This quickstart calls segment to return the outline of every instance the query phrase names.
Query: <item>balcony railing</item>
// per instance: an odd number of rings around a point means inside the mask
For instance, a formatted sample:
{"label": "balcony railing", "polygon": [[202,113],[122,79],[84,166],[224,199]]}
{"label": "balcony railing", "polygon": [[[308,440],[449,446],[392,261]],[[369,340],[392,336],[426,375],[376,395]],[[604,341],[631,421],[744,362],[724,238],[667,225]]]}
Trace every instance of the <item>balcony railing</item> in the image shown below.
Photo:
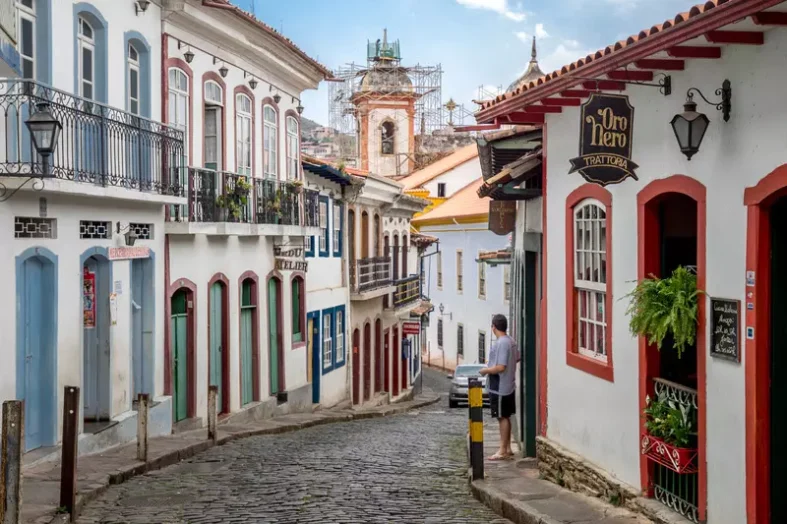
{"label": "balcony railing", "polygon": [[56,178],[105,186],[113,186],[180,196],[184,194],[185,177],[182,168],[184,161],[183,131],[28,80],[0,79],[0,116],[4,120],[0,128],[0,176],[39,176],[43,174],[41,159],[35,151],[25,121],[36,112],[38,103],[49,103],[52,115],[60,121],[62,128],[57,147],[50,159],[50,175]]}
{"label": "balcony railing", "polygon": [[189,167],[188,171],[187,184],[188,206],[176,206],[171,215],[171,221],[274,224],[295,226],[314,227],[318,225],[317,205],[319,193],[288,182],[269,179],[261,179],[233,173],[194,167]]}
{"label": "balcony railing", "polygon": [[392,285],[391,276],[391,263],[389,258],[385,257],[373,257],[371,258],[361,259],[356,261],[355,267],[351,268],[352,272],[351,278],[353,291],[359,293],[363,293]]}
{"label": "balcony railing", "polygon": [[396,289],[394,293],[393,304],[394,308],[400,308],[416,302],[420,299],[420,277],[417,275],[414,275],[395,281]]}

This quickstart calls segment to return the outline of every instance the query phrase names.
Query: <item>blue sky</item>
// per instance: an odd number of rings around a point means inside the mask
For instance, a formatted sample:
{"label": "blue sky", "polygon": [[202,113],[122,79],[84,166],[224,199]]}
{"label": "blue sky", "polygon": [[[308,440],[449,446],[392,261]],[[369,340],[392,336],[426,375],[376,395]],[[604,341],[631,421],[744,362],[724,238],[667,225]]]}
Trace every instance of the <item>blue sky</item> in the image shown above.
{"label": "blue sky", "polygon": [[[403,64],[443,65],[442,93],[444,103],[450,97],[474,111],[476,107],[470,100],[477,98],[479,85],[507,87],[526,67],[530,57],[530,40],[535,33],[538,38],[539,61],[543,70],[549,72],[580,57],[689,9],[697,1],[685,0],[344,0],[232,0],[238,5],[280,30],[309,54],[330,68],[354,61],[365,62],[366,41],[382,37],[383,28],[388,28],[389,39],[400,39]],[[328,102],[327,87],[324,82],[318,90],[303,93],[304,116],[323,124],[328,124]]]}

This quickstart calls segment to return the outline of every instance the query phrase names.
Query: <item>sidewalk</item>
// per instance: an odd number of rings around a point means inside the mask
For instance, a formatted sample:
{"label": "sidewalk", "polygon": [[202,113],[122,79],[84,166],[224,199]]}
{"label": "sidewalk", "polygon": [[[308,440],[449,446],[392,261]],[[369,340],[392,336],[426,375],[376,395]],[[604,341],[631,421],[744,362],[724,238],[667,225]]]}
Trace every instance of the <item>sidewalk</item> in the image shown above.
{"label": "sidewalk", "polygon": [[[590,524],[647,524],[652,521],[625,509],[612,506],[596,499],[572,492],[540,478],[535,459],[518,459],[520,460],[497,461],[485,460],[485,479],[470,482],[471,491],[476,498],[497,513],[517,524],[558,524],[579,522]],[[499,434],[494,420],[486,420],[484,430],[484,445],[485,457],[491,456],[499,445]],[[519,450],[515,442],[512,447],[517,455]]]}
{"label": "sidewalk", "polygon": [[[135,476],[171,465],[213,447],[213,443],[207,440],[207,428],[149,440],[148,462],[136,461],[136,441],[98,454],[78,457],[77,484],[78,490],[75,512],[77,516],[85,504],[102,494],[110,485],[122,483]],[[234,424],[218,424],[218,446],[248,436],[275,434],[297,430],[318,425],[344,421],[382,417],[399,414],[437,402],[440,397],[429,390],[425,390],[424,394],[416,396],[413,400],[369,408],[328,410],[311,413],[290,414],[246,425]],[[67,516],[58,514],[61,465],[59,460],[38,465],[23,472],[22,487],[22,522],[42,524],[53,522],[67,522]]]}

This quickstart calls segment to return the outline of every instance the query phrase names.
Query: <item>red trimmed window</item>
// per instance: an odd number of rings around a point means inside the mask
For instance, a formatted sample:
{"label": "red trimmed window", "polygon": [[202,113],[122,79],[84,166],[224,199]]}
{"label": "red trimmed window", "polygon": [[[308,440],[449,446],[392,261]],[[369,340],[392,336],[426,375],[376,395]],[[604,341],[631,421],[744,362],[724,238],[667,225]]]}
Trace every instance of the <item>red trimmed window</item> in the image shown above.
{"label": "red trimmed window", "polygon": [[596,185],[585,184],[569,195],[566,208],[566,231],[567,267],[566,276],[567,298],[567,364],[609,381],[613,381],[611,337],[611,311],[612,297],[610,252],[611,248],[611,225],[612,201],[610,192]]}

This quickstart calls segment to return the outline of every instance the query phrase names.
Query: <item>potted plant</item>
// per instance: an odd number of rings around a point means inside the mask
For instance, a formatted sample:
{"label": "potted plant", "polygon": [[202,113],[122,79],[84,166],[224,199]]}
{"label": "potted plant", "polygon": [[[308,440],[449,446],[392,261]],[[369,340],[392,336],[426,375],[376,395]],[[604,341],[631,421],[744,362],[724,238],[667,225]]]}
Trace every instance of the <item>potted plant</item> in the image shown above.
{"label": "potted plant", "polygon": [[678,473],[690,473],[696,471],[697,448],[695,444],[696,440],[691,415],[691,406],[680,404],[669,398],[667,394],[663,392],[656,398],[646,397],[646,407],[643,412],[645,416],[645,432],[642,436],[641,453],[650,459]]}
{"label": "potted plant", "polygon": [[248,196],[252,186],[242,177],[238,177],[235,181],[233,190],[225,193],[217,197],[216,204],[219,209],[223,210],[220,218],[223,222],[229,217],[232,221],[236,221],[240,219],[243,211],[248,202]]}
{"label": "potted plant", "polygon": [[674,347],[680,357],[687,347],[695,343],[697,328],[698,300],[703,291],[697,289],[696,275],[687,268],[680,266],[668,277],[659,279],[653,275],[639,282],[632,292],[625,296],[631,299],[627,312],[630,317],[630,330],[632,334],[646,337],[649,344],[656,344],[660,351],[666,335],[672,335]]}
{"label": "potted plant", "polygon": [[300,180],[296,179],[296,180],[289,181],[288,184],[294,193],[298,194],[302,193],[303,187],[303,182]]}

